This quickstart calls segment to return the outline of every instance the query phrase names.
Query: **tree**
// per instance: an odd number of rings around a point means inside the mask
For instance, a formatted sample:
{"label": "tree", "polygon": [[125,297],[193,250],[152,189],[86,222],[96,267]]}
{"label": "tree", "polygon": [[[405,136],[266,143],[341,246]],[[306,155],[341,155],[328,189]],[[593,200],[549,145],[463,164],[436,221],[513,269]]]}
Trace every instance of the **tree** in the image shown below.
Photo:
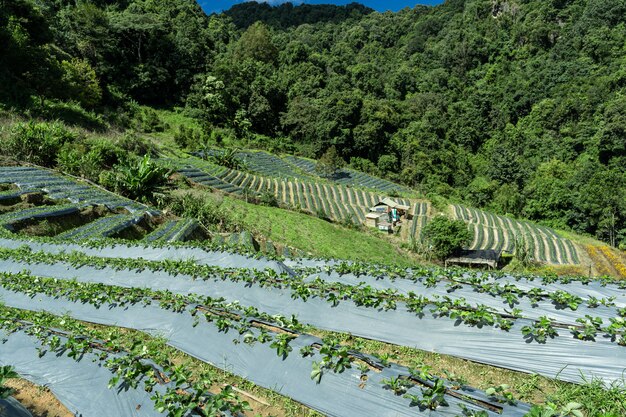
{"label": "tree", "polygon": [[339,169],[345,165],[345,161],[339,156],[335,147],[336,146],[331,146],[322,156],[318,161],[315,167],[315,171],[322,177],[331,177],[335,175]]}
{"label": "tree", "polygon": [[444,216],[437,216],[428,223],[424,229],[424,238],[428,244],[432,247],[432,252],[438,259],[443,260],[458,252],[465,246],[469,244],[473,238],[473,234],[462,220],[451,220]]}
{"label": "tree", "polygon": [[87,61],[74,58],[70,60],[63,60],[61,63],[64,73],[62,78],[66,88],[66,97],[72,100],[76,100],[82,105],[89,108],[98,105],[102,97],[102,92],[95,72]]}
{"label": "tree", "polygon": [[243,34],[236,45],[235,52],[235,57],[240,61],[247,59],[268,63],[276,63],[278,56],[278,50],[273,43],[271,34],[266,25],[259,21],[248,28]]}

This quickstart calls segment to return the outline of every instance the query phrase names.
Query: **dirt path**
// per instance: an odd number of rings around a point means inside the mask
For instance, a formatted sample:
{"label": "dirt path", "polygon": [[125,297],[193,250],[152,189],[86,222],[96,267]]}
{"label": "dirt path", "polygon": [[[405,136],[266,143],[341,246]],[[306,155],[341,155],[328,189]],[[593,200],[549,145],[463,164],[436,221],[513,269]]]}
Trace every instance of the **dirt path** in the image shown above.
{"label": "dirt path", "polygon": [[49,389],[31,383],[23,379],[10,379],[5,385],[16,390],[16,394],[11,395],[16,399],[36,417],[73,417],[74,413],[70,412],[52,393]]}

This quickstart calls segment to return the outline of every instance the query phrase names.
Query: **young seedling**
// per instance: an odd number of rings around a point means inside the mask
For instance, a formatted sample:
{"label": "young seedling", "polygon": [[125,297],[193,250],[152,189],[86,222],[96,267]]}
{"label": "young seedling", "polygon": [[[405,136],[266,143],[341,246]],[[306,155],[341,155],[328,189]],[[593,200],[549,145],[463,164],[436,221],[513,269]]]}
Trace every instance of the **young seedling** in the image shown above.
{"label": "young seedling", "polygon": [[507,403],[513,405],[517,403],[513,395],[509,390],[509,384],[502,384],[497,386],[488,388],[485,392],[486,394],[495,400],[502,403]]}
{"label": "young seedling", "polygon": [[18,377],[18,374],[15,372],[13,367],[8,365],[0,367],[0,400],[5,399],[12,395],[15,391],[12,388],[6,387],[4,385],[7,379],[16,378]]}
{"label": "young seedling", "polygon": [[554,328],[550,319],[545,316],[543,316],[539,318],[539,320],[534,322],[532,326],[523,326],[521,330],[524,337],[531,341],[534,340],[539,343],[546,343],[547,339],[556,337],[558,334]]}
{"label": "young seedling", "polygon": [[380,383],[383,384],[384,389],[392,390],[395,395],[400,395],[405,394],[408,388],[413,385],[413,384],[406,380],[397,376],[386,379],[382,379]]}

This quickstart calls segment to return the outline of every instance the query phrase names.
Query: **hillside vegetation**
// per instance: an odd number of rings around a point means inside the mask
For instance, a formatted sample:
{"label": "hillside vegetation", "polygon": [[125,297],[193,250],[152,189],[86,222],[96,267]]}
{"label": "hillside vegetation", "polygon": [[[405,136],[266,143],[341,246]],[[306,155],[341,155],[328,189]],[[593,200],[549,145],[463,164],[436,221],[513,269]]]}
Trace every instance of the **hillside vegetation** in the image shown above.
{"label": "hillside vegetation", "polygon": [[[138,104],[186,106],[186,112],[198,118],[204,128],[187,143],[194,148],[204,139],[218,143],[232,139],[254,147],[295,152],[317,158],[333,145],[352,167],[389,178],[431,194],[441,195],[468,205],[538,221],[550,226],[595,236],[617,247],[626,240],[626,162],[624,78],[625,1],[601,0],[552,1],[452,0],[433,8],[419,6],[396,13],[374,13],[362,7],[270,6],[252,3],[239,6],[223,14],[206,16],[192,0],[163,1],[4,1],[0,14],[0,38],[5,46],[0,71],[0,98],[5,107],[96,129],[131,126]],[[154,119],[149,113],[142,117],[144,129]]]}

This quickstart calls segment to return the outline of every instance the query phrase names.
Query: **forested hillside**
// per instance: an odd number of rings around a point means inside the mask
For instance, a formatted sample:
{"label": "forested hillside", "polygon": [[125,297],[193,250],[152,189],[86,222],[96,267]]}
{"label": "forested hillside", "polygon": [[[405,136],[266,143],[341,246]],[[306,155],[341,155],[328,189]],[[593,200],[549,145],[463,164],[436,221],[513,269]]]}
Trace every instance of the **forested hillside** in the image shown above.
{"label": "forested hillside", "polygon": [[207,137],[235,136],[249,144],[318,157],[334,144],[342,157],[355,168],[392,178],[428,194],[538,221],[557,227],[591,234],[615,245],[626,244],[626,0],[450,0],[435,8],[422,7],[381,14],[353,5],[349,9],[246,4],[220,15],[206,16],[193,0],[98,0],[78,2],[66,0],[0,0],[0,99],[5,108],[44,117],[60,117],[76,123],[96,120],[90,126],[125,126],[132,115],[134,102],[156,106],[186,106],[187,112],[201,120]]}

